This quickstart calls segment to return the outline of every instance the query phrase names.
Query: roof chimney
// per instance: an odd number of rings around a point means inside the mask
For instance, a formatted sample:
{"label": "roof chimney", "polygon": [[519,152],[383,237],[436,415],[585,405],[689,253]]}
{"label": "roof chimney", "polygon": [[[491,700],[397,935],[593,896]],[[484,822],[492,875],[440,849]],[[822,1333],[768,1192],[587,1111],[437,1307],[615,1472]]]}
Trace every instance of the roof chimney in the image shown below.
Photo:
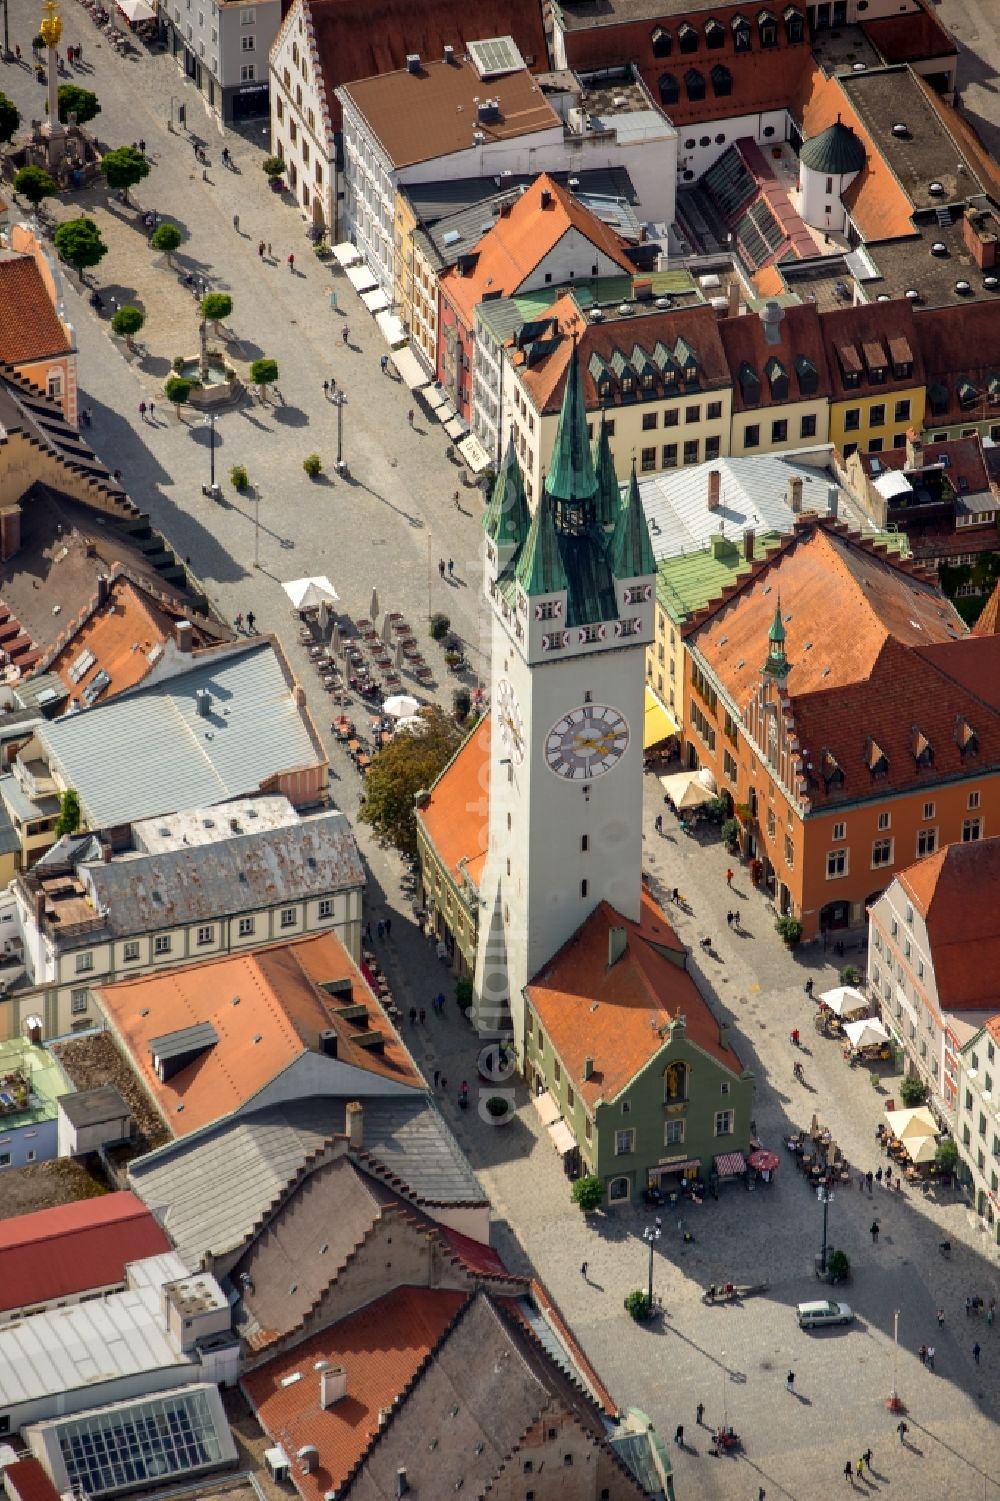
{"label": "roof chimney", "polygon": [[320,1361],[316,1368],[320,1370],[320,1404],[322,1409],[326,1410],[344,1398],[347,1393],[347,1370],[341,1366],[331,1366],[327,1361]]}
{"label": "roof chimney", "polygon": [[346,1105],[346,1126],[350,1147],[355,1150],[361,1150],[363,1146],[363,1107],[361,1102],[353,1101]]}
{"label": "roof chimney", "polygon": [[409,73],[415,75],[420,73],[421,69],[421,59],[418,53],[406,54],[406,68]]}
{"label": "roof chimney", "polygon": [[748,528],[744,531],[743,538],[743,555],[746,562],[752,563],[754,558],[755,540],[755,532],[753,528]]}
{"label": "roof chimney", "polygon": [[594,1058],[589,1055],[584,1058],[583,1075],[584,1079],[588,1080],[592,1078],[594,1073]]}
{"label": "roof chimney", "polygon": [[406,1468],[402,1465],[397,1468],[396,1483],[396,1494],[397,1498],[401,1498],[407,1494],[409,1490],[409,1486]]}
{"label": "roof chimney", "polygon": [[623,926],[612,926],[609,930],[608,961],[609,968],[614,966],[625,953],[627,946],[627,929]]}
{"label": "roof chimney", "polygon": [[906,435],[906,470],[914,470],[922,468],[924,463],[924,449],[921,434],[913,428],[909,428]]}
{"label": "roof chimney", "polygon": [[193,627],[190,621],[183,619],[175,622],[174,629],[174,639],[178,651],[185,654],[191,654],[193,646]]}
{"label": "roof chimney", "polygon": [[212,694],[206,689],[198,689],[196,693],[196,711],[199,716],[205,718],[209,717],[212,703]]}
{"label": "roof chimney", "polygon": [[321,1051],[325,1056],[336,1059],[338,1055],[338,1034],[335,1029],[330,1028],[320,1031],[318,1039]]}
{"label": "roof chimney", "polygon": [[540,197],[540,206],[542,210],[547,210],[552,206],[553,200],[551,192],[547,189],[542,189]]}
{"label": "roof chimney", "polygon": [[304,708],[306,704],[306,693],[302,683],[296,682],[293,688],[293,700],[297,707]]}
{"label": "roof chimney", "polygon": [[455,50],[452,45],[446,44],[443,48],[443,62],[446,64],[451,64],[454,62],[455,54]]}
{"label": "roof chimney", "polygon": [[721,496],[721,471],[713,469],[708,472],[708,489],[707,504],[709,510],[714,511],[719,508]]}
{"label": "roof chimney", "polygon": [[788,504],[793,513],[800,514],[802,509],[803,481],[801,475],[794,475],[789,478],[787,492]]}
{"label": "roof chimney", "polygon": [[730,1044],[730,1034],[731,1030],[728,1023],[719,1022],[719,1045],[723,1048],[729,1048]]}
{"label": "roof chimney", "polygon": [[104,608],[108,604],[110,597],[110,587],[111,581],[108,575],[103,573],[98,576],[96,600],[97,608]]}
{"label": "roof chimney", "polygon": [[42,928],[44,921],[45,914],[46,896],[43,890],[34,892],[34,918],[36,927]]}

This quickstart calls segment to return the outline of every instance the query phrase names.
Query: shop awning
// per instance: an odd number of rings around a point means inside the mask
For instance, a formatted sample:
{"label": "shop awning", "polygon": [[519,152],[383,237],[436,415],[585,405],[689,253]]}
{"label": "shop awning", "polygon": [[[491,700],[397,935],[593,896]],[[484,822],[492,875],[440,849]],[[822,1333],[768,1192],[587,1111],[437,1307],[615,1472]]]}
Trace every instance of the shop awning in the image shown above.
{"label": "shop awning", "polygon": [[444,429],[447,435],[455,442],[467,435],[468,432],[466,423],[461,417],[456,414],[453,418],[444,423]]}
{"label": "shop awning", "polygon": [[426,402],[432,411],[436,413],[439,409],[448,404],[448,399],[437,384],[431,384],[423,393],[423,398]]}
{"label": "shop awning", "polygon": [[746,1173],[746,1161],[741,1151],[717,1155],[714,1159],[714,1171],[721,1177],[729,1177]]}
{"label": "shop awning", "polygon": [[561,1109],[549,1090],[543,1092],[532,1096],[532,1103],[543,1125],[549,1127],[561,1118]]}
{"label": "shop awning", "polygon": [[643,745],[645,749],[679,733],[679,726],[670,714],[660,702],[653,691],[647,686],[645,690],[644,731]]}
{"label": "shop awning", "polygon": [[548,1127],[548,1133],[556,1150],[561,1157],[576,1149],[577,1143],[570,1129],[563,1120],[559,1120]]}
{"label": "shop awning", "polygon": [[365,264],[354,264],[346,268],[345,273],[352,286],[360,293],[373,288],[378,284],[376,278]]}
{"label": "shop awning", "polygon": [[362,302],[371,314],[376,314],[389,307],[390,303],[389,299],[380,288],[376,287],[370,290],[361,292],[360,297]]}
{"label": "shop awning", "polygon": [[476,436],[470,433],[457,444],[458,450],[473,473],[478,475],[490,466],[491,458]]}
{"label": "shop awning", "polygon": [[649,1177],[660,1176],[668,1173],[683,1172],[701,1169],[701,1159],[683,1159],[678,1161],[661,1161],[649,1170]]}
{"label": "shop awning", "polygon": [[362,258],[356,246],[348,242],[342,242],[333,247],[333,255],[342,267],[346,268],[358,264]]}
{"label": "shop awning", "polygon": [[394,350],[407,342],[408,336],[398,316],[388,311],[381,311],[376,314],[376,323],[387,344]]}
{"label": "shop awning", "polygon": [[394,351],[392,355],[392,362],[406,386],[413,391],[421,390],[431,382],[432,376],[426,373],[418,358],[408,345]]}
{"label": "shop awning", "polygon": [[446,401],[435,410],[435,417],[443,425],[454,420],[457,415],[457,411],[449,400],[444,400]]}

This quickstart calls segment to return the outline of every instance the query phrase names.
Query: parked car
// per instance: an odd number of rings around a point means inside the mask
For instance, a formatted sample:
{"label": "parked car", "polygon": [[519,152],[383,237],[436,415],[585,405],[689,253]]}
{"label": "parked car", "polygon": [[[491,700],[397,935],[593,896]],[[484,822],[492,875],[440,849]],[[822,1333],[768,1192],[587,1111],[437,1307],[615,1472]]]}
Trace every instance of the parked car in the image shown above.
{"label": "parked car", "polygon": [[804,1329],[810,1329],[845,1324],[853,1321],[854,1315],[849,1305],[835,1301],[812,1301],[798,1304],[796,1310],[799,1326]]}

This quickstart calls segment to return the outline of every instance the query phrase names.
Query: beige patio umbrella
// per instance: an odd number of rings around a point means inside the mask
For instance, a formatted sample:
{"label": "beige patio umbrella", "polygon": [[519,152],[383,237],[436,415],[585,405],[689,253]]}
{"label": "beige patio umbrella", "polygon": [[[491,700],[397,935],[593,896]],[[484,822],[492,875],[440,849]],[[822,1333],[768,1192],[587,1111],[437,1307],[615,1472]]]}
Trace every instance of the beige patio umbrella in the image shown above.
{"label": "beige patio umbrella", "polygon": [[859,991],[849,986],[839,986],[821,994],[818,998],[837,1016],[849,1015],[854,1012],[865,1008],[868,1004],[866,997]]}
{"label": "beige patio umbrella", "polygon": [[335,654],[339,654],[341,650],[341,636],[339,622],[335,619],[331,636],[331,651]]}
{"label": "beige patio umbrella", "polygon": [[397,671],[402,669],[404,664],[404,651],[402,641],[399,641],[396,646],[394,664]]}
{"label": "beige patio umbrella", "polygon": [[384,644],[388,646],[392,643],[392,621],[388,612],[386,613],[382,628],[381,635]]}
{"label": "beige patio umbrella", "polygon": [[937,1142],[933,1136],[923,1136],[915,1138],[907,1139],[904,1147],[913,1164],[918,1165],[926,1164],[935,1160],[937,1148]]}
{"label": "beige patio umbrella", "polygon": [[909,1146],[909,1142],[929,1135],[936,1136],[938,1129],[937,1124],[932,1114],[926,1106],[886,1112],[886,1120],[894,1135]]}

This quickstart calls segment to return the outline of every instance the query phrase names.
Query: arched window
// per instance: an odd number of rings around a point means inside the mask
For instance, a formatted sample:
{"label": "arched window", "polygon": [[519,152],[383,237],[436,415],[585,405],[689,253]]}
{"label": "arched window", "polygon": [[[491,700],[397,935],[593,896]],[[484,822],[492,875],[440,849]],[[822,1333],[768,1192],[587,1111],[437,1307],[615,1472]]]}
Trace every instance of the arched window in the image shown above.
{"label": "arched window", "polygon": [[784,13],[787,41],[791,44],[797,44],[804,41],[804,19],[801,13],[790,7]]}
{"label": "arched window", "polygon": [[777,24],[773,15],[765,10],[759,13],[758,20],[758,26],[761,48],[774,48],[777,44]]}
{"label": "arched window", "polygon": [[673,1062],[666,1068],[664,1075],[664,1104],[671,1104],[682,1103],[688,1099],[688,1091],[690,1072],[689,1066],[683,1062]]}
{"label": "arched window", "polygon": [[732,75],[729,69],[723,65],[717,64],[711,70],[711,80],[714,94],[719,97],[732,95]]}
{"label": "arched window", "polygon": [[734,51],[738,53],[751,52],[751,30],[749,21],[742,16],[738,15],[730,23],[732,27]]}
{"label": "arched window", "polygon": [[610,1179],[608,1193],[609,1202],[621,1202],[630,1199],[630,1181],[626,1175]]}
{"label": "arched window", "polygon": [[677,78],[667,72],[659,77],[658,86],[661,103],[665,106],[672,105],[678,101],[680,94],[680,90]]}
{"label": "arched window", "polygon": [[706,96],[706,86],[704,77],[697,69],[689,69],[683,77],[688,99],[692,101],[703,100]]}
{"label": "arched window", "polygon": [[653,56],[659,58],[667,57],[671,54],[672,46],[672,40],[670,34],[663,27],[656,27],[651,34],[651,40]]}
{"label": "arched window", "polygon": [[723,47],[725,40],[725,32],[723,27],[716,19],[712,18],[705,24],[705,38],[707,47],[711,49],[719,49]]}
{"label": "arched window", "polygon": [[682,53],[693,53],[698,49],[699,41],[698,34],[689,23],[685,22],[680,27],[678,33],[679,48]]}

